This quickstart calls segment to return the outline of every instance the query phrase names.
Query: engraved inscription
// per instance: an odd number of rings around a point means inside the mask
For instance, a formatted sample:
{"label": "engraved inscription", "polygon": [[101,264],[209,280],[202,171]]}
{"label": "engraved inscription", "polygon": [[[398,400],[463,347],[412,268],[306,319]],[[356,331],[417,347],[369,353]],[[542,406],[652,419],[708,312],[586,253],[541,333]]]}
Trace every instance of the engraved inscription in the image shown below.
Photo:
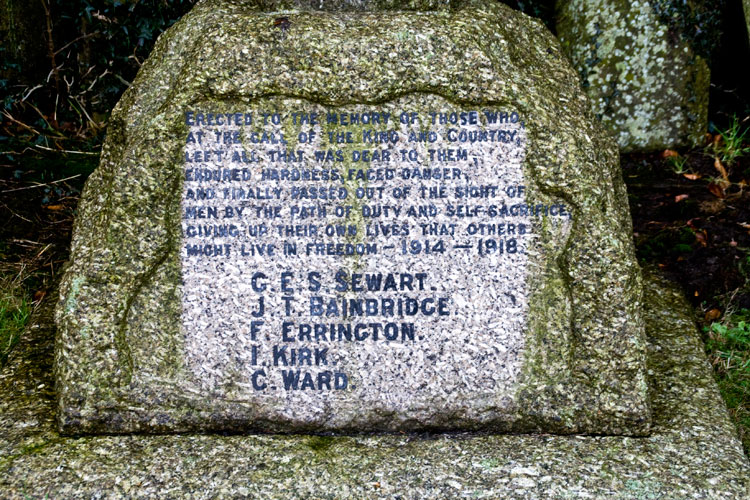
{"label": "engraved inscription", "polygon": [[418,418],[439,410],[449,412],[457,395],[472,399],[474,407],[510,405],[523,358],[525,316],[528,308],[527,271],[534,218],[569,219],[565,205],[527,205],[523,162],[527,139],[524,119],[511,108],[463,107],[434,96],[406,96],[388,104],[329,107],[294,99],[266,100],[240,110],[214,110],[197,106],[183,115],[189,130],[184,154],[185,176],[181,211],[182,223],[183,327],[188,365],[201,389],[272,406],[275,415],[306,420],[325,418],[335,422],[336,405],[352,404]]}

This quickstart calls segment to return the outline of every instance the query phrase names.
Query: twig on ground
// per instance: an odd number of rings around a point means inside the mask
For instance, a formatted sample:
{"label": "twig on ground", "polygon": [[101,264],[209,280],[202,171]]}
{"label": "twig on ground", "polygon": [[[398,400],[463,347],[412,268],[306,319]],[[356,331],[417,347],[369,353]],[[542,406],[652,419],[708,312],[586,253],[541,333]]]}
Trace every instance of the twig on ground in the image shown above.
{"label": "twig on ground", "polygon": [[38,184],[31,186],[27,186],[8,190],[0,191],[0,193],[6,193],[38,188],[47,186],[55,184],[76,178],[80,177],[82,174],[77,174],[72,176],[57,180],[46,183]]}
{"label": "twig on ground", "polygon": [[7,205],[3,203],[2,202],[2,206],[9,212],[14,216],[19,218],[29,223],[33,223],[33,222],[25,217],[14,211]]}
{"label": "twig on ground", "polygon": [[76,38],[65,45],[56,51],[54,54],[57,55],[64,50],[76,42],[99,34],[100,33],[98,30],[94,32],[82,35]]}
{"label": "twig on ground", "polygon": [[10,113],[3,109],[2,113],[6,118],[22,127],[35,134],[39,134],[39,132],[32,127],[14,118]]}
{"label": "twig on ground", "polygon": [[100,153],[96,152],[90,152],[70,150],[55,149],[39,145],[34,145],[35,148],[41,149],[46,151],[50,151],[58,153],[75,154],[93,156],[99,156]]}
{"label": "twig on ground", "polygon": [[21,245],[30,246],[40,246],[45,244],[42,242],[35,241],[24,239],[10,239],[7,241]]}

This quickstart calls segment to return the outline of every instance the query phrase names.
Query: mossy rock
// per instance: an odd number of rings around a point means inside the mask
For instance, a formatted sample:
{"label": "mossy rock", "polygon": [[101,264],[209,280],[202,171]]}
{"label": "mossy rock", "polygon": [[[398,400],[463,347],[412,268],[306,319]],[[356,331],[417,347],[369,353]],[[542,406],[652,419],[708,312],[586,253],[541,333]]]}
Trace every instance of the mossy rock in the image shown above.
{"label": "mossy rock", "polygon": [[[178,432],[182,431],[349,432],[424,430],[468,430],[645,435],[650,425],[640,270],[635,260],[627,198],[618,163],[617,148],[597,122],[557,41],[539,22],[497,3],[468,2],[459,6],[436,3],[429,11],[315,11],[302,9],[264,12],[257,2],[205,0],[165,33],[114,111],[100,165],[84,188],[57,311],[56,369],[59,428],[65,433]],[[353,387],[334,405],[326,395],[311,396],[304,409],[313,409],[326,418],[306,420],[293,417],[297,407],[255,398],[243,374],[206,390],[185,353],[194,353],[184,321],[186,267],[181,223],[186,180],[185,145],[189,130],[185,112],[200,110],[249,112],[266,103],[286,114],[301,104],[322,109],[369,108],[385,110],[404,102],[423,113],[438,105],[463,109],[509,109],[521,116],[524,154],[519,168],[527,186],[526,203],[531,206],[566,205],[572,216],[559,225],[542,213],[535,218],[521,285],[528,298],[522,326],[521,364],[507,400],[468,392],[443,393],[425,413],[367,407]],[[491,276],[492,269],[465,265],[464,275]],[[466,328],[459,333],[469,341],[488,333]],[[499,302],[479,305],[481,309],[502,309]],[[367,265],[344,257],[341,266]],[[439,392],[439,382],[427,389]]]}
{"label": "mossy rock", "polygon": [[[659,17],[651,2],[644,0],[633,2],[622,0],[560,0],[558,4],[557,32],[564,49],[579,73],[584,90],[591,100],[592,109],[615,138],[623,151],[646,151],[695,146],[701,144],[707,129],[708,95],[710,81],[709,70],[704,57],[698,55],[688,39],[676,28],[667,24]],[[669,2],[660,2],[659,7],[661,12]]]}

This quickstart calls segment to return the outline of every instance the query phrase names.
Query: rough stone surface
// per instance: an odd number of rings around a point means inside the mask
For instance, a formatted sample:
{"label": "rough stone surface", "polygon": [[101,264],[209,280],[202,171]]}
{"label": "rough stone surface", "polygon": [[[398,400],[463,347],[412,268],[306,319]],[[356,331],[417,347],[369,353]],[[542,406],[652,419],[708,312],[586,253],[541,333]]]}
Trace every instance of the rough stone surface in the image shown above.
{"label": "rough stone surface", "polygon": [[707,63],[694,52],[687,40],[659,20],[649,0],[560,0],[558,4],[557,33],[566,52],[579,73],[585,91],[591,99],[592,108],[615,138],[623,151],[641,151],[693,146],[701,144],[707,127],[708,94],[710,79]]}
{"label": "rough stone surface", "polygon": [[32,321],[0,377],[0,490],[3,498],[394,498],[418,499],[427,498],[649,498],[744,499],[750,496],[750,467],[714,381],[687,304],[678,291],[651,276],[646,281],[645,319],[648,338],[649,393],[653,404],[653,434],[644,438],[535,435],[480,435],[464,434],[357,436],[234,436],[196,435],[60,437],[55,426],[52,363],[54,329],[49,301]]}
{"label": "rough stone surface", "polygon": [[[615,145],[603,135],[556,41],[541,24],[500,4],[467,4],[459,9],[399,13],[258,12],[243,2],[204,1],[159,40],[152,56],[113,113],[100,168],[90,178],[84,191],[57,314],[56,369],[60,428],[67,433],[210,430],[248,431],[487,429],[494,431],[546,431],[560,433],[647,434],[650,423],[646,381],[640,274],[634,256],[626,195],[620,174]],[[191,110],[244,111],[263,102],[274,102],[284,115],[293,100],[330,109],[361,104],[384,107],[399,99],[429,99],[461,109],[515,109],[523,120],[527,144],[521,171],[527,185],[526,202],[530,205],[564,203],[572,213],[569,229],[542,216],[532,221],[534,236],[525,270],[528,304],[521,340],[510,345],[523,347],[517,381],[502,385],[511,401],[491,401],[479,410],[468,405],[472,398],[459,397],[449,414],[441,414],[438,403],[429,414],[390,417],[391,407],[362,413],[352,397],[329,412],[336,420],[294,419],[275,403],[266,407],[228,381],[219,392],[206,391],[187,357],[191,336],[182,326],[185,267],[182,263],[181,207],[185,177],[186,112]],[[306,404],[325,409],[329,400],[322,396]],[[341,258],[341,266],[350,270],[358,266],[356,259]]]}

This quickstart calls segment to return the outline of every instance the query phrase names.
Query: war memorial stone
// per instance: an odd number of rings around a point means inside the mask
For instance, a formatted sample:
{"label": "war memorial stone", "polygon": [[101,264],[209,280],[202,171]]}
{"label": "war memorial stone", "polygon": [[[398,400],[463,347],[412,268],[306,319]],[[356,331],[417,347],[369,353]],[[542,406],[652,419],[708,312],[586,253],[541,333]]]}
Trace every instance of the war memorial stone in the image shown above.
{"label": "war memorial stone", "polygon": [[[483,430],[646,434],[649,427],[640,273],[634,257],[626,199],[614,144],[602,136],[555,41],[544,28],[513,12],[497,27],[498,6],[482,8],[470,25],[456,11],[290,16],[253,12],[242,2],[216,2],[179,23],[114,111],[102,162],[83,193],[70,264],[61,287],[57,365],[61,430],[72,433],[200,430],[327,431]],[[192,36],[197,27],[211,36]]]}
{"label": "war memorial stone", "polygon": [[[533,218],[546,216],[558,232],[569,233],[570,214],[564,203],[527,205],[522,167],[527,142],[522,120],[516,111],[464,110],[437,96],[408,96],[380,106],[348,106],[328,109],[300,100],[267,100],[242,113],[185,112],[188,132],[182,202],[182,316],[188,369],[206,392],[232,394],[221,387],[230,384],[267,406],[287,407],[278,412],[287,418],[349,428],[380,426],[395,430],[414,420],[431,420],[480,421],[474,411],[492,415],[485,407],[509,407],[519,374],[528,301],[527,274]],[[379,413],[374,422],[369,411]]]}
{"label": "war memorial stone", "polygon": [[56,305],[47,301],[0,377],[0,487],[9,497],[236,498],[746,498],[749,467],[717,391],[684,299],[653,275],[643,276],[634,258],[627,201],[614,142],[605,136],[556,40],[536,21],[497,3],[410,2],[401,12],[388,2],[304,3],[203,0],[162,38],[113,113],[101,163],[83,192],[70,259]]}

